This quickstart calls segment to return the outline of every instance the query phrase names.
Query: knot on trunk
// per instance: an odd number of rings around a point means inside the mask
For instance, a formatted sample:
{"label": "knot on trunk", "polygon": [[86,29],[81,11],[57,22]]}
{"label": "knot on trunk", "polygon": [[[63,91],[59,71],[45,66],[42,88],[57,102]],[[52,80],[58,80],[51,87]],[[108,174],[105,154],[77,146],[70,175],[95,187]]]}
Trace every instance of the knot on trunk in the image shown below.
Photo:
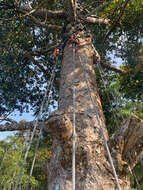
{"label": "knot on trunk", "polygon": [[70,116],[67,116],[69,115],[64,112],[66,111],[58,111],[60,110],[53,112],[50,116],[48,120],[45,124],[45,130],[46,132],[46,127],[48,132],[50,128],[51,134],[52,132],[53,137],[57,139],[62,149],[61,164],[63,168],[69,167],[70,166],[71,168],[71,164],[68,163],[72,163],[72,128],[72,122],[70,118]]}
{"label": "knot on trunk", "polygon": [[49,118],[47,122],[46,120],[45,126],[45,130],[46,132],[46,128],[48,132],[50,128],[51,133],[55,136],[56,134],[56,138],[61,142],[66,141],[70,139],[71,139],[72,135],[72,123],[70,119],[64,111],[56,111],[52,113]]}

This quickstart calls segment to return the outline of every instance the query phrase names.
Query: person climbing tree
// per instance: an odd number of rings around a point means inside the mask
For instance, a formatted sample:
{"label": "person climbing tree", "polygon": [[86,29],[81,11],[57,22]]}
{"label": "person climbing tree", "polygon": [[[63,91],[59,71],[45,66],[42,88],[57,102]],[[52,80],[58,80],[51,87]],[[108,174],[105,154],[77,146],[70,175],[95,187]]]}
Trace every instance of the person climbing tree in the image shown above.
{"label": "person climbing tree", "polygon": [[[118,121],[115,129],[116,119],[109,113],[115,105],[121,107],[114,98],[113,94],[108,93],[108,98],[104,99],[103,90],[103,86],[107,87],[104,78],[111,80],[110,86],[115,86],[120,91],[124,101],[123,108],[130,99],[141,103],[143,95],[142,91],[143,87],[142,70],[134,70],[135,62],[135,58],[139,57],[138,51],[141,47],[142,31],[142,20],[140,20],[143,13],[142,1],[112,1],[108,0],[96,1],[89,0],[81,1],[65,0],[47,1],[43,0],[37,1],[33,0],[29,1],[2,0],[0,4],[0,18],[1,32],[0,41],[1,63],[0,70],[1,74],[0,79],[0,92],[1,98],[0,108],[1,120],[8,122],[5,124],[0,124],[0,131],[26,130],[29,128],[39,129],[42,127],[45,133],[50,133],[52,137],[52,155],[48,165],[48,180],[47,190],[104,190],[117,190],[115,189],[129,190],[131,186],[130,179],[130,173],[139,161],[139,157],[143,150],[143,121],[136,114],[129,117],[121,110],[121,116],[118,116]],[[36,123],[30,122],[18,123],[5,116],[7,114],[16,109],[22,112],[26,110],[30,110],[31,106],[38,118]],[[45,99],[49,94],[53,96],[50,100],[51,105],[54,100],[58,100],[58,109],[46,117],[42,117],[46,103]],[[123,67],[115,66],[109,63],[109,54],[113,51],[117,51],[117,55],[121,57],[124,61]],[[108,133],[107,127],[113,132],[112,138]],[[103,80],[98,77],[99,71],[103,76]],[[136,24],[136,32],[133,27],[133,20]],[[17,180],[14,190],[17,189],[19,181]],[[52,82],[51,89],[46,87]],[[108,99],[111,105],[105,101]]]}

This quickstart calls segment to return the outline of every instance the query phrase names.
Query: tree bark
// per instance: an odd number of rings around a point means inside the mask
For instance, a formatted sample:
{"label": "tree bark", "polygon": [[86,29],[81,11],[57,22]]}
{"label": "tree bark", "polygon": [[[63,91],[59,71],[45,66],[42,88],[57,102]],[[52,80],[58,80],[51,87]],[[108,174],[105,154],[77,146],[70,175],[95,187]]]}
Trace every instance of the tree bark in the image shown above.
{"label": "tree bark", "polygon": [[[111,167],[109,162],[107,156],[97,116],[95,113],[95,109],[90,99],[87,86],[85,80],[80,60],[82,61],[85,67],[90,88],[91,88],[91,95],[95,102],[98,115],[101,121],[105,136],[107,140],[109,139],[106,128],[100,100],[97,88],[95,72],[93,66],[93,52],[91,44],[91,38],[90,37],[86,38],[80,38],[80,44],[76,48],[75,58],[73,55],[73,48],[71,44],[67,44],[64,50],[61,73],[61,77],[59,97],[59,104],[58,111],[54,112],[50,117],[47,123],[47,128],[51,128],[53,132],[53,154],[49,163],[48,168],[48,190],[72,190],[72,121],[73,105],[72,101],[73,83],[73,77],[74,79],[75,91],[76,113],[76,190],[115,190],[116,186],[113,175]],[[119,175],[121,185],[123,190],[129,190],[129,178],[125,177],[123,182],[123,177]],[[73,63],[75,65],[73,71]],[[75,60],[74,62],[73,57]]]}
{"label": "tree bark", "polygon": [[143,149],[143,121],[135,115],[132,115],[131,118],[128,119],[121,128],[118,129],[110,140],[109,143],[110,147],[112,147],[111,153],[113,154],[114,160],[114,164],[115,164],[117,169],[122,173],[124,173],[128,172],[129,168],[133,169],[139,161],[139,159],[142,153]]}

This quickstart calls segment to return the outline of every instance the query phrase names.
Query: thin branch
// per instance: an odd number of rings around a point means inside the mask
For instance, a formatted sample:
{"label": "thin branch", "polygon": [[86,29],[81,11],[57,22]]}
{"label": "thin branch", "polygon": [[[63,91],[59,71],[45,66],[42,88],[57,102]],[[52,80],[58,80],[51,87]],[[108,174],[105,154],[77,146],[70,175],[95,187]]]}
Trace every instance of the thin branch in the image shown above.
{"label": "thin branch", "polygon": [[55,45],[54,45],[47,49],[41,49],[37,50],[34,52],[32,52],[32,55],[35,56],[40,56],[48,53],[52,51],[56,48],[58,48],[60,44],[59,43]]}
{"label": "thin branch", "polygon": [[[119,67],[113,66],[108,63],[102,62],[101,65],[102,66],[107,69],[113,71],[114,71],[120,74],[126,74],[127,72],[123,70]],[[94,65],[97,64],[95,57],[94,59],[93,57],[93,63]]]}
{"label": "thin branch", "polygon": [[101,65],[107,69],[114,71],[120,74],[125,74],[127,72],[123,70],[119,67],[117,67],[107,64],[109,63],[102,63],[103,64]]}
{"label": "thin branch", "polygon": [[105,42],[108,37],[116,27],[124,13],[125,9],[127,5],[130,0],[126,0],[123,6],[119,15],[117,19],[114,23],[111,28],[107,33],[104,38],[103,43]]}

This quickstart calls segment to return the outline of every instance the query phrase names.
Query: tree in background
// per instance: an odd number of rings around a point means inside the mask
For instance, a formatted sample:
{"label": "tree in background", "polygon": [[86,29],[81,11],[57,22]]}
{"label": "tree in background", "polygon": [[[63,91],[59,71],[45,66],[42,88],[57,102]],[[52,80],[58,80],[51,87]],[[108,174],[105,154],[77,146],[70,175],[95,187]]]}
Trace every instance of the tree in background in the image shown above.
{"label": "tree in background", "polygon": [[[122,189],[130,189],[130,173],[139,161],[139,157],[143,149],[143,122],[138,116],[142,117],[143,80],[142,63],[142,45],[143,25],[142,21],[143,9],[143,4],[141,0],[109,1],[87,1],[60,0],[54,1],[25,1],[3,0],[0,4],[0,23],[1,27],[0,46],[1,55],[0,74],[0,108],[1,120],[7,120],[7,124],[0,124],[0,131],[17,130],[24,130],[34,126],[32,122],[26,122],[17,123],[6,118],[6,114],[16,110],[21,112],[33,110],[36,115],[39,111],[41,103],[53,69],[55,64],[52,54],[54,48],[60,48],[60,53],[52,92],[51,105],[58,100],[58,109],[42,122],[45,131],[51,132],[53,140],[52,155],[48,165],[48,189],[52,190],[57,189],[72,189],[72,133],[73,111],[73,89],[75,89],[76,121],[76,189],[80,190],[103,189],[116,189],[116,185],[111,166],[109,162],[101,132],[101,125],[110,149],[119,180]],[[110,110],[118,105],[126,119],[123,126],[115,130],[115,124]],[[101,58],[101,63],[104,70],[103,76],[108,82],[108,87],[105,91],[103,82],[99,75],[97,64]],[[118,65],[114,66],[110,56],[112,53],[123,60],[120,68]],[[121,96],[121,101],[115,100],[111,92],[114,87],[117,95]],[[126,117],[133,111],[138,114],[128,118]],[[101,57],[93,50],[92,43],[94,44]],[[122,122],[118,112],[119,123],[120,127]],[[112,138],[108,134],[106,124],[108,127],[109,134],[113,133]],[[136,106],[132,107],[134,101]],[[40,128],[41,122],[38,123]],[[100,97],[102,101],[101,107]],[[100,98],[98,93],[99,88]],[[98,81],[96,84],[96,77]]]}
{"label": "tree in background", "polygon": [[[22,139],[19,135],[15,137],[9,136],[8,136],[6,140],[0,141],[0,157],[1,161],[0,170],[0,177],[1,181],[0,185],[0,189],[8,190],[14,189],[14,186],[16,182],[17,177],[19,173],[20,169],[29,140],[30,139],[29,132],[24,132],[24,135]],[[40,144],[39,149],[37,153],[37,161],[34,168],[33,175],[30,179],[30,188],[34,190],[42,189],[40,188],[46,189],[47,183],[46,184],[47,178],[47,169],[46,165],[47,161],[49,158],[51,153],[50,146],[50,141],[49,137],[43,137]],[[29,153],[26,165],[23,171],[22,176],[19,183],[19,189],[26,189],[28,180],[29,178],[29,171],[31,167],[31,162],[32,164],[34,154],[36,141],[36,137],[34,141],[33,141],[31,149]]]}

